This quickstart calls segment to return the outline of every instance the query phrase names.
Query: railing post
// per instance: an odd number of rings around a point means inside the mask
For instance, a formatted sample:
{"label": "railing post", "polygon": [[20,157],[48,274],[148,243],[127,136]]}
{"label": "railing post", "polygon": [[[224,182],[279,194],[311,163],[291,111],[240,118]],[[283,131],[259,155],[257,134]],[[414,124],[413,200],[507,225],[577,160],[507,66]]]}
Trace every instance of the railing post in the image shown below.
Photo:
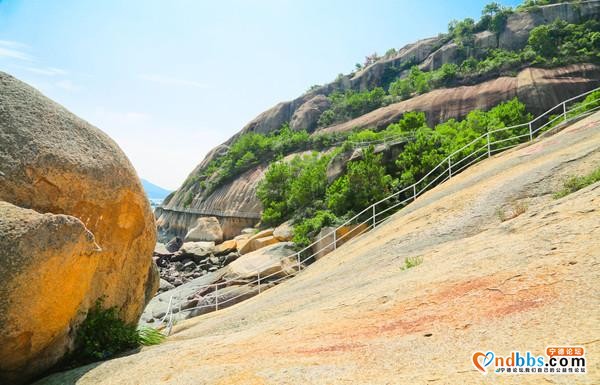
{"label": "railing post", "polygon": [[218,293],[218,284],[215,284],[215,310],[218,310],[218,304],[219,306],[218,302],[219,300]]}
{"label": "railing post", "polygon": [[336,249],[337,244],[336,246],[337,241],[336,236],[336,229],[334,229],[333,232],[333,247],[335,251]]}
{"label": "railing post", "polygon": [[534,140],[533,139],[533,132],[532,127],[532,123],[531,120],[528,124],[529,132],[530,141]]}
{"label": "railing post", "polygon": [[448,159],[448,164],[449,178],[453,177],[452,176],[451,160],[450,156]]}
{"label": "railing post", "polygon": [[261,284],[260,271],[258,271],[258,292],[261,293]]}
{"label": "railing post", "polygon": [[297,255],[298,269],[299,272],[301,269],[301,265],[300,252],[299,252],[295,255]]}
{"label": "railing post", "polygon": [[564,100],[562,104],[563,106],[563,115],[565,122],[567,119],[567,114],[566,103]]}
{"label": "railing post", "polygon": [[413,201],[416,200],[416,194],[417,196],[416,189],[416,183],[414,183],[413,186]]}
{"label": "railing post", "polygon": [[373,228],[375,228],[376,224],[376,213],[375,204],[373,204],[372,209],[372,216]]}
{"label": "railing post", "polygon": [[490,140],[490,136],[489,131],[486,136],[487,136],[487,148],[488,158],[491,157],[491,149]]}

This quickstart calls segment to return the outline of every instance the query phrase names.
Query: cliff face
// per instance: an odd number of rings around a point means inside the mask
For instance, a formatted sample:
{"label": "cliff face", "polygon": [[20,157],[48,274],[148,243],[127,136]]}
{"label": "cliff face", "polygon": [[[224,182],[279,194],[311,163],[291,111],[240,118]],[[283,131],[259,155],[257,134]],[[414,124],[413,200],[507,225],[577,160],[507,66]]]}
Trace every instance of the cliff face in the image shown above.
{"label": "cliff face", "polygon": [[[348,122],[318,129],[316,123],[321,112],[328,108],[328,100],[325,96],[336,90],[364,90],[387,84],[392,79],[403,75],[401,68],[409,68],[408,64],[415,63],[424,70],[435,70],[445,63],[457,63],[461,58],[456,44],[447,37],[441,36],[421,40],[403,47],[393,56],[381,59],[361,70],[313,90],[291,101],[283,102],[260,114],[225,143],[212,150],[192,172],[190,178],[201,174],[213,159],[227,150],[228,146],[241,134],[249,132],[268,133],[278,129],[288,121],[292,129],[299,130],[304,129],[315,133],[348,131],[354,128],[376,127],[381,128],[396,121],[407,111],[424,111],[430,125],[452,118],[461,118],[474,108],[486,109],[516,96],[527,104],[533,113],[541,112],[570,96],[589,90],[599,84],[600,72],[598,66],[582,64],[548,70],[532,68],[523,69],[514,77],[502,77],[494,79],[481,79],[480,83],[445,89],[439,89],[373,111]],[[159,229],[162,233],[181,234],[187,223],[193,221],[192,214],[178,213],[172,209],[182,208],[193,194],[193,199],[189,208],[198,212],[214,213],[224,211],[231,213],[238,211],[260,214],[261,206],[255,195],[257,185],[267,165],[263,164],[238,176],[208,195],[191,192],[190,186],[183,186],[164,203],[171,212],[157,211]],[[530,31],[535,27],[559,18],[572,23],[600,15],[600,1],[588,1],[577,5],[561,4],[539,7],[531,11],[515,13],[509,16],[504,31],[497,36],[488,31],[478,33],[475,37],[475,50],[484,50],[492,48],[519,49],[525,46]]]}
{"label": "cliff face", "polygon": [[521,71],[514,77],[501,77],[475,85],[444,89],[438,89],[416,97],[378,109],[352,120],[318,130],[315,134],[326,132],[341,132],[370,127],[384,128],[388,125],[399,120],[403,114],[409,111],[421,111],[425,112],[429,125],[433,125],[451,118],[461,118],[474,109],[488,109],[503,101],[516,97],[527,105],[529,111],[535,114],[541,113],[570,97],[577,95],[600,85],[600,66],[588,64],[581,64],[552,69],[527,68]]}
{"label": "cliff face", "polygon": [[[130,383],[132,378],[143,384],[171,383],[344,384],[480,384],[487,381],[502,383],[539,384],[542,377],[566,383],[598,384],[600,344],[595,342],[600,334],[600,305],[597,293],[600,288],[599,270],[600,258],[600,182],[558,200],[551,197],[567,176],[588,173],[600,164],[600,112],[555,135],[487,159],[424,194],[378,228],[328,254],[294,278],[238,305],[177,324],[169,342],[143,350],[136,355],[118,358],[78,370],[57,374],[40,381],[38,385],[92,385]],[[489,371],[485,377],[475,369],[471,361],[473,352],[490,350],[503,357],[515,350],[543,354],[547,346],[584,345],[587,364],[587,374],[527,374],[507,379]],[[502,223],[496,212],[509,209],[516,204],[526,205],[526,212]],[[421,257],[423,262],[414,268],[403,269],[406,257]]]}

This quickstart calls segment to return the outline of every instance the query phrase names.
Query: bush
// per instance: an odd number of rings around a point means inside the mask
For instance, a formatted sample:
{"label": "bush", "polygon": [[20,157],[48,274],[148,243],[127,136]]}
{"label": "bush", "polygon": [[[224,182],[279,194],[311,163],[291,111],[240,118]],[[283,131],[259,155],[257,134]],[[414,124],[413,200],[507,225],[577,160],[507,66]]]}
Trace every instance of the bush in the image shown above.
{"label": "bush", "polygon": [[337,217],[329,211],[322,210],[315,212],[313,217],[298,222],[294,227],[294,233],[293,242],[299,247],[305,247],[309,245],[314,237],[318,234],[323,227],[335,225],[338,221]]}
{"label": "bush", "polygon": [[334,92],[329,96],[332,106],[321,114],[318,122],[319,126],[324,127],[337,123],[346,121],[362,115],[378,108],[383,105],[386,93],[380,86],[370,91],[358,92],[352,90],[348,90],[343,93],[339,92]]}
{"label": "bush", "polygon": [[135,324],[127,324],[120,319],[116,307],[103,308],[104,299],[100,298],[88,312],[86,317],[77,330],[73,351],[66,359],[66,366],[75,365],[80,365],[109,358],[116,354],[130,350],[143,344],[148,345],[157,344],[163,341],[165,337],[160,332],[149,328],[137,329]]}

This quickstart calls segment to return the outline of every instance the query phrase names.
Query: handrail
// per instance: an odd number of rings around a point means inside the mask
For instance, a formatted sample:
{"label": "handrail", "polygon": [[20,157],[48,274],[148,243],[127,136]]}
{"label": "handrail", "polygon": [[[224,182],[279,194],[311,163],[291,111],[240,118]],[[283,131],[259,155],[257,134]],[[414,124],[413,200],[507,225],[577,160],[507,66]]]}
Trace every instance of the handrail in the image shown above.
{"label": "handrail", "polygon": [[[382,199],[367,207],[328,233],[294,254],[284,257],[279,260],[297,261],[295,270],[280,278],[268,282],[264,280],[283,273],[281,272],[273,273],[265,277],[260,277],[256,280],[246,283],[246,285],[257,285],[260,294],[264,284],[275,284],[288,277],[295,276],[305,268],[304,263],[330,248],[336,249],[339,242],[357,229],[361,229],[358,235],[351,236],[348,240],[356,240],[359,236],[385,222],[390,218],[394,208],[403,207],[409,204],[426,191],[441,177],[445,177],[440,184],[459,173],[487,155],[488,159],[493,154],[516,146],[521,144],[520,138],[529,138],[524,143],[532,141],[543,127],[562,118],[562,124],[589,115],[595,110],[600,110],[600,106],[570,116],[568,114],[581,108],[577,105],[567,110],[566,102],[571,102],[599,90],[599,87],[562,102],[526,123],[494,130],[490,130],[449,155],[418,181]],[[452,157],[473,144],[482,140],[486,142],[485,146],[479,147],[453,164],[457,165],[467,158],[482,152],[487,147],[487,151],[452,173]],[[207,304],[186,309],[179,309],[178,314],[207,308],[217,310],[227,304],[245,295],[244,293],[218,303],[218,297],[215,295],[215,304]],[[490,141],[490,133],[528,126],[528,132],[523,134],[517,134],[509,138],[503,138],[499,140]],[[532,123],[553,111],[562,105],[562,113],[533,131]],[[355,227],[340,237],[337,236],[338,231],[369,211],[373,212],[370,217],[354,225]],[[173,312],[172,299],[175,292],[172,292],[167,311],[161,322],[169,319],[167,326],[169,333],[173,323]],[[198,287],[196,291],[213,288],[211,292],[216,292],[220,286],[225,288],[229,282],[222,282]],[[330,238],[334,240],[320,247],[310,255],[302,258],[302,254],[311,249],[324,239]],[[442,172],[417,192],[417,188],[422,182],[427,182],[427,178],[440,168]],[[399,202],[393,202],[397,195],[412,190],[412,194]],[[509,139],[517,142],[504,147],[492,149],[493,145],[507,141]],[[387,201],[392,201],[393,205],[378,212],[376,207]],[[390,214],[378,221],[376,217],[389,212]],[[262,266],[256,269],[258,271],[267,266]]]}

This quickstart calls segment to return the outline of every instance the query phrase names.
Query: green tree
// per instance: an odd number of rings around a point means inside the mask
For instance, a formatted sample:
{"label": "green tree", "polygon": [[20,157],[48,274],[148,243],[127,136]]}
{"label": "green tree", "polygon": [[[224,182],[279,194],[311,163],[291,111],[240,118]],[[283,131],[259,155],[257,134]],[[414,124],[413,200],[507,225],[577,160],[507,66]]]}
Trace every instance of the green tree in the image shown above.
{"label": "green tree", "polygon": [[347,170],[346,174],[337,179],[327,190],[327,207],[339,216],[345,214],[349,211],[358,211],[383,198],[389,194],[392,182],[391,176],[387,175],[385,168],[382,163],[381,156],[374,153],[374,149],[371,145],[370,147],[363,149],[362,159],[351,162],[347,165]]}

